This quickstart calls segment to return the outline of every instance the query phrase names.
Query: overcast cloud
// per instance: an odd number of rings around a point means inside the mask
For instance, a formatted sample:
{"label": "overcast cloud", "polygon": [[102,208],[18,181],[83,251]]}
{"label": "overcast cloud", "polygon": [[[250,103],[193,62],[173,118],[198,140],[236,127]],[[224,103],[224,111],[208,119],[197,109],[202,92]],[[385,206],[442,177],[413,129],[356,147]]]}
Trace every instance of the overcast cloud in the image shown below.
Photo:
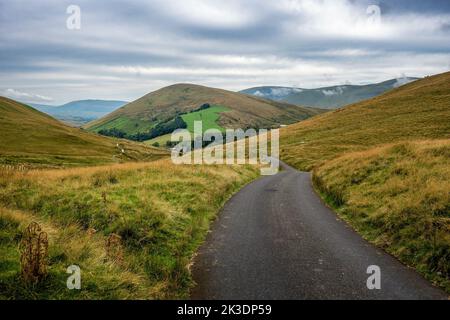
{"label": "overcast cloud", "polygon": [[[155,89],[178,82],[189,82],[233,90],[262,85],[292,86],[306,88],[352,83],[361,84],[405,76],[424,76],[450,70],[450,1],[422,1],[400,0],[395,1],[317,0],[214,0],[80,1],[43,0],[37,1],[0,1],[0,94],[24,101],[55,104],[88,98],[133,100]],[[81,8],[81,30],[69,30],[66,26],[67,15],[66,8],[73,3]],[[378,20],[377,7],[382,15]]]}

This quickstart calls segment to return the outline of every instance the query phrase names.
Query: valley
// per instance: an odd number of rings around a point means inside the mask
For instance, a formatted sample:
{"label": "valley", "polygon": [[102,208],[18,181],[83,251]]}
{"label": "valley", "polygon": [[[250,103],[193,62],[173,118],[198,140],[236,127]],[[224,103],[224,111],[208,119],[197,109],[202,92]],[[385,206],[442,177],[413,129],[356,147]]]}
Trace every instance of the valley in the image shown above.
{"label": "valley", "polygon": [[377,300],[380,311],[384,300],[414,300],[400,314],[417,313],[422,300],[442,300],[443,314],[450,297],[450,1],[446,0],[340,0],[224,1],[220,0],[38,1],[0,1],[0,302],[6,314],[18,315],[26,311],[47,316],[66,316],[52,310],[66,300],[75,300],[62,308],[75,314],[89,304],[97,305],[104,316],[150,311],[150,317],[175,318],[280,318],[284,314],[328,313],[360,316],[349,304]]}
{"label": "valley", "polygon": [[54,106],[32,103],[30,105],[38,110],[56,118],[70,125],[80,127],[85,124],[101,117],[113,111],[126,104],[127,102],[123,101],[107,100],[92,100],[84,100],[74,101],[58,106]]}
{"label": "valley", "polygon": [[[194,256],[204,242],[211,225],[224,204],[232,205],[231,196],[246,198],[245,206],[251,205],[242,188],[253,181],[245,190],[262,183],[258,165],[219,165],[209,166],[173,165],[165,146],[171,134],[164,131],[180,125],[192,132],[194,121],[202,121],[205,128],[223,129],[234,126],[267,125],[274,128],[304,119],[280,129],[280,158],[293,167],[275,176],[293,197],[299,191],[282,181],[289,172],[307,182],[307,177],[296,173],[295,169],[311,171],[314,189],[338,215],[364,238],[414,268],[427,279],[445,290],[449,291],[448,256],[450,251],[448,193],[449,169],[448,142],[450,137],[449,72],[413,82],[374,98],[326,113],[322,109],[303,108],[240,95],[216,89],[187,85],[178,85],[152,93],[81,129],[68,126],[30,107],[6,98],[0,100],[0,122],[2,129],[0,160],[0,222],[2,226],[0,248],[4,260],[0,272],[0,296],[18,299],[160,299],[185,298],[197,289],[190,267]],[[31,291],[21,282],[18,245],[22,232],[31,221],[37,221],[49,236],[49,257],[48,276],[40,285]],[[80,293],[64,290],[65,266],[73,261],[90,274],[84,279],[85,287]],[[143,143],[115,137],[106,137],[95,133],[101,128],[139,134],[145,128],[163,133]],[[112,257],[104,243],[112,234],[120,238],[119,255]],[[415,274],[411,274],[425,295],[434,291]],[[415,287],[398,293],[394,297],[414,296]],[[263,204],[268,219],[278,212]],[[278,201],[274,194],[266,201]],[[327,211],[325,221],[335,212]],[[316,250],[312,241],[308,250]],[[295,256],[296,250],[284,251]],[[223,102],[225,98],[238,104]]]}
{"label": "valley", "polygon": [[[81,166],[114,163],[125,161],[134,161],[155,160],[168,155],[166,151],[123,140],[117,140],[89,133],[81,129],[68,126],[30,107],[7,98],[0,97],[0,126],[2,130],[0,156],[0,164],[20,165],[25,164],[31,167],[56,167]],[[126,152],[121,152],[122,148]]]}

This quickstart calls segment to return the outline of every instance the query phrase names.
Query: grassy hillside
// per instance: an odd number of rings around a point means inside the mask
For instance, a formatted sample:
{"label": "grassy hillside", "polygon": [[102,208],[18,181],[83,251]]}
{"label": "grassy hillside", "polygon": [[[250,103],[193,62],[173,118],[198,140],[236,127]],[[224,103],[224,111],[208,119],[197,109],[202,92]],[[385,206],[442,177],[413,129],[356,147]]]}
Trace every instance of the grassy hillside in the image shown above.
{"label": "grassy hillside", "polygon": [[356,104],[309,119],[281,130],[280,150],[282,159],[300,169],[309,170],[320,163],[338,156],[347,152],[362,150],[381,144],[399,141],[410,141],[416,139],[437,139],[450,138],[450,73],[446,73],[416,81],[391,91],[379,97]]}
{"label": "grassy hillside", "polygon": [[328,109],[333,109],[375,97],[400,86],[419,79],[415,78],[401,78],[399,79],[394,79],[379,83],[364,85],[343,85],[327,87],[315,89],[306,89],[283,87],[261,87],[251,88],[240,92],[244,93],[278,101],[281,101],[297,105],[312,106]]}
{"label": "grassy hillside", "polygon": [[178,115],[188,113],[199,108],[202,104],[218,105],[228,108],[228,112],[221,112],[216,124],[220,127],[227,128],[245,128],[249,127],[268,128],[282,124],[290,124],[307,118],[321,112],[320,110],[295,106],[283,103],[274,102],[224,90],[189,84],[177,84],[156,91],[146,95],[139,99],[102,118],[87,125],[88,130],[97,132],[104,129],[118,128],[128,133],[145,132],[157,124],[166,122],[174,118]]}
{"label": "grassy hillside", "polygon": [[418,142],[406,142],[348,154],[328,162],[316,169],[314,173],[315,184],[327,200],[336,208],[338,213],[348,221],[367,239],[396,256],[405,263],[416,268],[429,279],[441,285],[450,293],[450,140],[426,140]]}
{"label": "grassy hillside", "polygon": [[[191,282],[189,270],[192,255],[205,237],[211,220],[231,194],[258,175],[258,168],[247,166],[175,166],[167,159],[148,163],[132,163],[98,167],[51,170],[34,170],[22,172],[0,168],[0,283],[0,299],[144,299],[185,298]],[[38,285],[25,285],[20,276],[19,251],[18,246],[25,227],[32,221],[37,221],[49,236],[49,275]],[[67,274],[65,269],[71,264],[79,265],[82,273],[82,290],[71,290],[66,289]],[[122,254],[110,255],[106,247],[106,239],[113,233],[119,235]]]}
{"label": "grassy hillside", "polygon": [[48,166],[60,166],[89,165],[103,163],[111,163],[123,161],[146,160],[153,160],[165,155],[164,151],[123,140],[111,139],[86,132],[80,129],[69,127],[46,115],[28,106],[6,98],[0,97],[0,164],[21,164],[25,163],[37,166],[43,165]]}

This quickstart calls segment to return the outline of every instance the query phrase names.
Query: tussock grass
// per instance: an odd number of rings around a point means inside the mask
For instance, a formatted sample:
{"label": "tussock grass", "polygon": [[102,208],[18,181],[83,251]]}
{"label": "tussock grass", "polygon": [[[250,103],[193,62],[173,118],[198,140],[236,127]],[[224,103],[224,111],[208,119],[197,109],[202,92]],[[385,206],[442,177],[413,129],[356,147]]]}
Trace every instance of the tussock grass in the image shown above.
{"label": "tussock grass", "polygon": [[[144,273],[130,272],[128,266],[119,266],[110,261],[106,260],[105,245],[105,238],[100,234],[90,235],[75,224],[68,225],[64,227],[56,226],[41,218],[28,212],[0,208],[0,223],[2,227],[0,249],[2,256],[2,261],[0,269],[0,299],[90,299],[141,298],[150,294],[151,286]],[[24,229],[33,221],[37,221],[49,235],[49,253],[50,263],[49,274],[45,280],[38,284],[28,285],[23,282],[18,271],[20,269],[18,245]],[[82,285],[87,290],[71,291],[66,288],[67,277],[66,268],[73,264],[80,266],[82,270]]]}
{"label": "tussock grass", "polygon": [[[0,265],[0,299],[157,299],[186,297],[191,280],[188,268],[192,255],[205,236],[210,223],[225,200],[243,185],[258,176],[257,168],[248,166],[175,166],[168,160],[160,160],[150,163],[130,163],[107,166],[50,170],[34,170],[22,171],[0,168],[0,250],[2,258]],[[49,275],[44,282],[32,288],[25,286],[19,276],[19,254],[17,246],[23,230],[30,221],[37,221],[49,235]],[[124,249],[123,264],[106,258],[105,239],[112,233],[120,235]],[[66,288],[66,268],[71,264],[80,265],[82,273],[82,291],[71,291]]]}
{"label": "tussock grass", "polygon": [[428,278],[450,292],[450,140],[428,140],[387,145],[364,151],[347,154],[336,159],[329,161],[315,169],[313,177],[315,186],[336,209],[339,215],[346,219],[357,231],[370,241],[394,255],[407,264],[414,267]]}

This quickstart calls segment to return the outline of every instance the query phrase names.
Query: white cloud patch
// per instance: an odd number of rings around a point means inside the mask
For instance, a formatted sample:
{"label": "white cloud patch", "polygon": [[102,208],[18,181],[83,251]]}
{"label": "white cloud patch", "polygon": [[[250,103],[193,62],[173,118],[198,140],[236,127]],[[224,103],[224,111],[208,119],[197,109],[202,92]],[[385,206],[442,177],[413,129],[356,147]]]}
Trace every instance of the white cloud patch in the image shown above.
{"label": "white cloud patch", "polygon": [[407,77],[405,76],[400,77],[402,78],[397,78],[396,81],[393,86],[395,88],[405,85],[416,80],[417,79]]}
{"label": "white cloud patch", "polygon": [[322,90],[322,93],[326,96],[342,95],[344,92],[345,88],[343,87],[336,87],[338,88],[327,90]]}
{"label": "white cloud patch", "polygon": [[418,40],[423,37],[439,37],[446,34],[442,32],[450,22],[450,14],[448,13],[430,15],[419,12],[407,12],[403,14],[389,15],[384,13],[380,7],[374,5],[367,1],[333,0],[281,0],[279,7],[281,11],[298,18],[288,22],[287,27],[299,35],[313,35],[317,37],[337,37],[341,39],[391,40],[395,39],[406,40],[411,40],[411,34]]}
{"label": "white cloud patch", "polygon": [[227,28],[225,27],[238,28],[247,25],[253,21],[253,16],[251,12],[243,9],[243,2],[231,0],[226,1],[182,0],[184,1],[164,0],[152,0],[154,5],[157,5],[162,12],[168,16],[174,18],[178,21],[182,21],[187,24],[199,26],[218,28]]}
{"label": "white cloud patch", "polygon": [[37,102],[35,103],[44,102],[51,102],[54,100],[50,97],[49,97],[42,95],[24,92],[10,88],[4,90],[4,95],[9,98],[18,100],[26,102]]}
{"label": "white cloud patch", "polygon": [[303,91],[300,89],[294,88],[272,88],[271,91],[271,95],[278,98],[282,98],[287,96],[295,92],[299,92]]}

